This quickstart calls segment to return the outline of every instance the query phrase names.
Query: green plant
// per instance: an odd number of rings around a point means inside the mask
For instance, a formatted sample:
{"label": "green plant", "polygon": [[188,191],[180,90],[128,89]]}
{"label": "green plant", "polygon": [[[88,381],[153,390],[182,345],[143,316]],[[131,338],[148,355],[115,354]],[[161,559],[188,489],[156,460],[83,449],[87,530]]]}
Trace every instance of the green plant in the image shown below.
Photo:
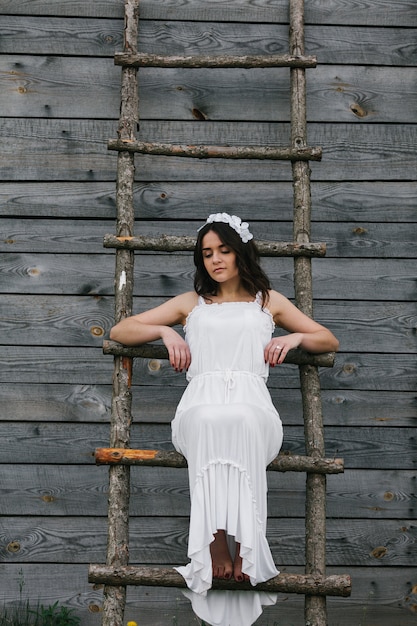
{"label": "green plant", "polygon": [[79,626],[81,622],[80,618],[74,614],[74,609],[70,609],[62,605],[57,601],[52,605],[46,607],[38,602],[35,609],[30,607],[29,600],[23,598],[23,594],[25,586],[25,581],[23,569],[21,567],[18,572],[17,581],[19,592],[19,598],[17,602],[12,605],[0,608],[0,626]]}
{"label": "green plant", "polygon": [[54,604],[47,607],[41,604],[36,611],[30,611],[36,618],[35,626],[78,626],[80,623],[80,618],[74,615],[74,609],[68,609],[67,607],[60,605],[57,600]]}
{"label": "green plant", "polygon": [[57,602],[51,606],[38,605],[36,610],[30,608],[29,601],[20,601],[18,605],[10,607],[4,607],[2,611],[0,609],[0,626],[80,626],[80,618],[73,614],[74,610],[61,605]]}

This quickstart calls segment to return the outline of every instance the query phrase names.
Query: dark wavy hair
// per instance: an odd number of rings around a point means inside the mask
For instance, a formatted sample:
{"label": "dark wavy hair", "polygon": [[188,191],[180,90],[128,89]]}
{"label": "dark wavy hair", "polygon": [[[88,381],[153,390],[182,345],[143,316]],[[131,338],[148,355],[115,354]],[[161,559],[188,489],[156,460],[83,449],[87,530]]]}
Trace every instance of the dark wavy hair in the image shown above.
{"label": "dark wavy hair", "polygon": [[233,250],[236,255],[236,262],[240,278],[243,286],[249,294],[255,297],[259,291],[262,295],[262,305],[264,306],[268,299],[268,291],[271,287],[269,279],[261,267],[259,260],[259,253],[253,239],[245,243],[241,239],[238,233],[230,226],[226,223],[220,222],[215,222],[204,225],[198,233],[196,245],[194,251],[194,263],[196,267],[194,279],[194,288],[197,294],[204,296],[217,295],[218,283],[210,277],[204,265],[204,260],[202,252],[202,239],[210,230],[216,233],[224,245]]}

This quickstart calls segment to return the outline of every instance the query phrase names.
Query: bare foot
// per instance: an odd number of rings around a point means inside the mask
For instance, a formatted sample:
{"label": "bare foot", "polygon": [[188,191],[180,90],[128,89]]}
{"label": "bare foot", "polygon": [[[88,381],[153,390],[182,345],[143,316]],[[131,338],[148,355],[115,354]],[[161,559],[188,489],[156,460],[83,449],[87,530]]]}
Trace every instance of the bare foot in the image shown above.
{"label": "bare foot", "polygon": [[242,558],[240,555],[240,544],[236,542],[236,550],[235,554],[233,571],[235,582],[246,582],[250,580],[249,575],[242,573]]}
{"label": "bare foot", "polygon": [[212,561],[213,577],[227,580],[231,578],[233,573],[233,565],[226,538],[225,530],[219,530],[214,536],[214,540],[210,546],[210,550]]}

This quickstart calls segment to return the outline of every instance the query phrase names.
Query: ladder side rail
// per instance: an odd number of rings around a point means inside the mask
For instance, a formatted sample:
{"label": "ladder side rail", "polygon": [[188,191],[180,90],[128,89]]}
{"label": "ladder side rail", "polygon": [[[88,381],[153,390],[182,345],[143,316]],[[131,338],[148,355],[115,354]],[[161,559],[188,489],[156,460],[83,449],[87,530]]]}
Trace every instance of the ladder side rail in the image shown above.
{"label": "ladder side rail", "polygon": [[[306,512],[305,516],[306,538],[305,550],[306,574],[325,576],[326,560],[326,475],[307,473],[306,480]],[[306,451],[308,456],[324,457],[324,440],[320,385],[317,367],[310,365],[301,365],[299,369],[300,373],[300,384],[303,401],[303,408]],[[309,162],[295,161],[292,163],[294,196],[294,241],[300,243],[309,243],[311,234],[311,188]],[[307,145],[306,80],[305,70],[300,68],[291,68],[291,145],[300,148]],[[311,259],[304,257],[294,258],[294,283],[297,306],[306,314],[313,318],[312,274]],[[304,22],[304,0],[290,0],[290,54],[304,54],[305,37]],[[305,626],[327,626],[326,596],[305,595]]]}
{"label": "ladder side rail", "polygon": [[[130,466],[111,466],[109,473],[107,565],[118,567],[128,565],[129,557],[129,518]],[[131,407],[132,399],[131,389],[132,358],[124,356],[114,356],[114,364],[110,435],[110,446],[128,448],[130,438]],[[133,188],[135,167],[133,154],[125,151],[118,154],[117,167],[116,202],[116,226],[117,236],[132,236],[134,228]],[[115,322],[132,315],[134,251],[123,249],[116,250],[115,273]],[[121,102],[118,132],[119,139],[134,140],[138,121],[138,101],[137,68],[123,68],[121,82]],[[126,585],[106,585],[104,589],[103,616],[102,626],[123,626],[126,597]],[[137,48],[139,17],[139,0],[125,0],[124,50],[136,52]]]}

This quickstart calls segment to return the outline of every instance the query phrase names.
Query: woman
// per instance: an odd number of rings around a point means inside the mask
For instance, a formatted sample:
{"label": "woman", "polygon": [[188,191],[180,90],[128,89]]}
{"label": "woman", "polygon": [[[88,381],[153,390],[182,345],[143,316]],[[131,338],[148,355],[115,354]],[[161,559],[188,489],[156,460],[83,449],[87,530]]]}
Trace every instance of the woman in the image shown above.
{"label": "woman", "polygon": [[[285,297],[271,288],[269,280],[259,265],[259,256],[247,223],[225,213],[211,214],[199,231],[194,254],[196,269],[193,291],[182,294],[153,309],[123,320],[111,330],[110,338],[129,346],[161,339],[167,348],[171,365],[178,372],[186,370],[189,383],[178,406],[172,425],[173,444],[188,460],[191,506],[188,555],[191,563],[178,569],[193,592],[204,594],[211,586],[213,577],[249,581],[254,585],[278,574],[266,539],[267,495],[266,467],[279,452],[282,441],[282,425],[266,386],[269,366],[273,367],[283,362],[289,350],[299,347],[317,353],[338,350],[338,341],[330,331],[302,313]],[[286,336],[272,337],[275,324],[289,332]],[[185,340],[171,327],[178,324],[185,326]]]}

